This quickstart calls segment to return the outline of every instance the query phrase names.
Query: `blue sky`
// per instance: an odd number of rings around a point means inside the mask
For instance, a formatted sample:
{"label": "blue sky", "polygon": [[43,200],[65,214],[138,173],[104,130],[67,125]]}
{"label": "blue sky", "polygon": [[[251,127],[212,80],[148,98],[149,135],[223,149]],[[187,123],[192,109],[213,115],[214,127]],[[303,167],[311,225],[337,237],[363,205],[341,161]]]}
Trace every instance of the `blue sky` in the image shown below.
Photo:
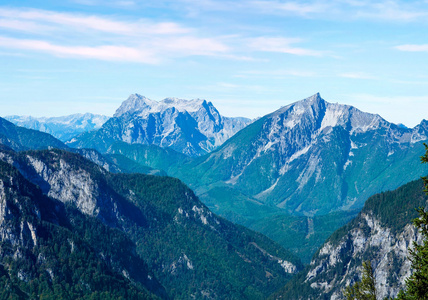
{"label": "blue sky", "polygon": [[170,96],[187,99],[202,98],[212,101],[223,115],[257,117],[318,92],[326,101],[352,105],[364,111],[377,113],[389,121],[414,126],[428,116],[428,1],[311,0],[305,1],[255,0],[248,1],[176,0],[139,1],[135,0],[114,0],[14,1],[2,0],[0,6],[0,116],[12,115],[57,116],[80,112],[91,112],[111,115],[131,93],[138,93],[157,101]]}

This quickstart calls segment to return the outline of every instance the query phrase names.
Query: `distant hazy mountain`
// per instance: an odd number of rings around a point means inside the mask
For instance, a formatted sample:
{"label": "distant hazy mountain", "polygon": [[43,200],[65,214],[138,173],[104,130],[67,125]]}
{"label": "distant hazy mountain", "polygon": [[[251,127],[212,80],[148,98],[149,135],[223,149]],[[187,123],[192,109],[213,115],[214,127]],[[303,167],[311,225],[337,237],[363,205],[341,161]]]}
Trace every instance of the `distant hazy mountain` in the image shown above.
{"label": "distant hazy mountain", "polygon": [[16,151],[32,150],[55,149],[66,149],[72,152],[77,153],[101,166],[106,170],[113,173],[139,173],[157,175],[167,175],[164,171],[154,169],[150,167],[139,164],[134,161],[119,154],[103,155],[95,150],[93,149],[74,149],[67,146],[62,142],[51,135],[37,130],[29,129],[15,125],[7,120],[0,118],[0,148],[4,149],[5,147]]}
{"label": "distant hazy mountain", "polygon": [[68,148],[65,144],[60,141],[49,134],[35,130],[29,129],[23,127],[17,126],[10,122],[0,117],[0,143],[16,151],[27,150],[32,149],[37,150],[53,148],[65,149]]}
{"label": "distant hazy mountain", "polygon": [[422,242],[422,237],[410,221],[417,216],[416,208],[428,206],[427,198],[423,191],[423,183],[421,179],[407,184],[394,191],[375,195],[367,200],[361,212],[356,218],[333,234],[318,251],[305,271],[276,295],[275,299],[342,299],[342,289],[347,285],[352,284],[361,279],[362,261],[370,260],[374,270],[378,299],[396,297],[397,293],[405,287],[405,280],[411,273],[408,248],[412,245],[413,241]]}
{"label": "distant hazy mountain", "polygon": [[61,140],[62,141],[66,141],[83,132],[87,132],[92,130],[99,129],[110,117],[88,113],[84,114],[76,114],[59,117],[43,117],[21,116],[6,116],[5,118],[16,125],[48,133]]}
{"label": "distant hazy mountain", "polygon": [[131,144],[138,144],[157,145],[163,147],[168,147],[190,156],[196,156],[207,153],[219,146],[238,131],[251,122],[247,118],[233,118],[223,117],[211,103],[201,99],[185,100],[174,98],[167,98],[159,102],[151,100],[138,94],[133,94],[118,108],[113,118],[109,119],[98,131],[82,134],[66,143],[72,147],[83,148],[96,148],[104,153],[114,141],[121,141]]}

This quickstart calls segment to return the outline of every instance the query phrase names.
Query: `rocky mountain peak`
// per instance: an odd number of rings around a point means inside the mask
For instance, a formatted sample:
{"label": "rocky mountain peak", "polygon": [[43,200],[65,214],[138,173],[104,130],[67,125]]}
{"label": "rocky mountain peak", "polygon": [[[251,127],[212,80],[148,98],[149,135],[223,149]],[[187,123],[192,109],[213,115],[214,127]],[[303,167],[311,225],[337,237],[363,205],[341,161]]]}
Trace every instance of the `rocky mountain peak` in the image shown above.
{"label": "rocky mountain peak", "polygon": [[324,101],[321,97],[319,92],[317,92],[317,93],[304,99],[298,102],[312,104],[314,103],[317,103],[321,101]]}
{"label": "rocky mountain peak", "polygon": [[121,105],[116,111],[114,115],[114,117],[119,117],[125,114],[126,113],[135,113],[133,112],[144,110],[145,108],[149,108],[155,104],[156,102],[150,99],[136,93],[130,95],[127,100],[124,101]]}
{"label": "rocky mountain peak", "polygon": [[121,105],[115,112],[114,117],[120,117],[126,114],[138,114],[143,117],[147,117],[148,114],[152,113],[156,113],[163,112],[169,109],[175,110],[181,112],[194,113],[202,109],[205,110],[210,110],[215,109],[211,102],[207,102],[206,100],[197,98],[198,99],[187,100],[173,97],[169,97],[164,99],[160,101],[155,101],[145,97],[138,94],[131,94]]}
{"label": "rocky mountain peak", "polygon": [[319,93],[318,93],[299,101],[298,101],[282,107],[271,114],[271,116],[276,116],[284,114],[285,114],[292,116],[296,116],[294,115],[300,116],[309,112],[313,113],[315,110],[315,112],[319,111],[319,106],[323,104],[325,102],[321,97]]}
{"label": "rocky mountain peak", "polygon": [[166,98],[162,100],[161,100],[156,107],[153,107],[154,110],[159,111],[160,111],[173,107],[179,111],[182,112],[186,111],[190,113],[195,112],[201,109],[206,101],[207,100],[201,99],[195,99],[189,100],[177,98]]}
{"label": "rocky mountain peak", "polygon": [[105,152],[113,140],[125,142],[129,144],[152,144],[164,147],[168,147],[190,156],[196,156],[204,154],[213,150],[245,126],[252,120],[244,118],[230,118],[222,117],[212,103],[204,99],[196,99],[188,100],[177,98],[166,98],[160,101],[154,101],[138,94],[132,94],[124,101],[110,120],[103,125],[99,132],[94,133],[101,144],[94,145],[90,134],[78,136],[67,143],[73,147],[97,148],[101,152]]}
{"label": "rocky mountain peak", "polygon": [[319,132],[325,129],[340,126],[347,130],[350,130],[351,134],[355,132],[364,132],[378,128],[379,126],[386,125],[387,122],[378,115],[364,112],[359,110],[353,106],[336,103],[330,103],[321,98],[320,94],[317,93],[312,96],[283,107],[271,114],[271,118],[276,118],[284,119],[285,128],[291,129],[300,124],[306,128],[308,124],[312,124],[314,129],[317,128]]}

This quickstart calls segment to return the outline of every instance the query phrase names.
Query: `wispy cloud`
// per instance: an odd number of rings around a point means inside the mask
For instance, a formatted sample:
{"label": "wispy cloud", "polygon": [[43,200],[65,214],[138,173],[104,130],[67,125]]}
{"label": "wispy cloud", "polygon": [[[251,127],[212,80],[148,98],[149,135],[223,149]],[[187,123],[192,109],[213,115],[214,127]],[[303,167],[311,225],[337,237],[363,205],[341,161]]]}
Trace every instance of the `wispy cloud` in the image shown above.
{"label": "wispy cloud", "polygon": [[122,46],[98,46],[94,47],[82,46],[65,46],[57,45],[44,41],[39,40],[19,39],[3,37],[0,36],[0,47],[4,47],[16,49],[31,50],[48,53],[60,57],[94,58],[93,59],[112,61],[132,61],[146,63],[157,63],[158,60],[153,53],[144,49],[139,49]]}
{"label": "wispy cloud", "polygon": [[260,14],[280,16],[289,16],[316,19],[357,20],[371,20],[377,22],[382,21],[413,22],[426,22],[428,15],[428,1],[382,0],[309,0],[305,1],[269,0],[245,0],[225,1],[203,0],[199,1],[187,0],[162,0],[163,5],[188,12],[193,16],[201,16],[205,12],[221,11],[224,12],[228,11],[233,13]]}
{"label": "wispy cloud", "polygon": [[361,19],[370,19],[374,21],[394,21],[405,22],[426,21],[428,14],[428,8],[426,0],[423,2],[392,0],[331,0],[293,1],[266,0],[250,1],[249,4],[263,13],[274,15],[285,14],[296,16],[324,19],[356,20]]}
{"label": "wispy cloud", "polygon": [[[122,20],[117,17],[59,12],[35,9],[24,9],[0,8],[0,27],[10,31],[10,35],[5,33],[0,38],[0,47],[5,48],[40,52],[62,57],[68,57],[94,59],[112,61],[132,61],[142,63],[159,63],[171,58],[191,56],[208,56],[234,60],[256,60],[247,52],[273,52],[304,56],[323,56],[324,52],[295,46],[303,40],[295,38],[271,37],[244,38],[237,34],[231,34],[235,37],[225,36],[209,36],[196,28],[191,28],[176,22],[157,22],[146,19],[130,19]],[[210,6],[216,4],[212,1],[206,0],[199,5]],[[18,31],[22,36],[13,33]]]}
{"label": "wispy cloud", "polygon": [[360,1],[359,9],[355,13],[355,18],[360,18],[378,20],[406,22],[425,21],[428,16],[428,8],[426,4],[418,2],[402,1],[391,0],[381,1],[367,1]]}
{"label": "wispy cloud", "polygon": [[[168,58],[198,55],[205,56],[223,55],[230,49],[222,41],[214,37],[206,37],[198,35],[195,30],[181,25],[175,22],[158,22],[142,19],[131,21],[124,21],[103,16],[87,15],[72,13],[61,13],[52,11],[29,9],[20,10],[7,8],[0,8],[0,27],[12,32],[16,31],[25,32],[26,36],[21,38],[14,34],[13,38],[5,35],[0,36],[0,47],[11,49],[42,52],[61,57],[85,58],[112,61],[130,61],[142,63],[158,63]],[[32,38],[27,38],[28,34],[32,34]]]}
{"label": "wispy cloud", "polygon": [[[140,19],[134,22],[114,20],[110,18],[97,16],[68,13],[62,13],[50,11],[30,9],[24,10],[10,9],[0,8],[0,21],[3,26],[20,30],[28,30],[32,32],[35,30],[26,22],[31,21],[38,26],[44,26],[44,29],[49,28],[59,30],[69,29],[78,30],[91,30],[115,34],[136,36],[134,35],[157,34],[163,35],[172,34],[180,34],[189,33],[191,30],[173,22],[159,22],[157,23],[146,20]],[[26,25],[28,26],[20,26],[20,24]],[[63,26],[59,28],[58,25]]]}
{"label": "wispy cloud", "polygon": [[405,45],[401,45],[394,47],[396,49],[401,51],[412,52],[428,52],[428,44],[417,45],[413,44],[409,44]]}
{"label": "wispy cloud", "polygon": [[255,70],[250,71],[242,72],[234,76],[240,78],[262,77],[266,77],[273,78],[282,79],[290,77],[313,77],[317,76],[317,73],[313,71],[303,70],[295,70],[289,69],[291,70],[271,70],[267,71]]}
{"label": "wispy cloud", "polygon": [[374,76],[373,75],[362,72],[350,72],[346,73],[343,73],[339,74],[339,77],[354,79],[363,79],[374,80],[378,78]]}
{"label": "wispy cloud", "polygon": [[330,6],[327,1],[323,2],[318,1],[314,2],[306,2],[304,3],[296,1],[289,1],[266,0],[262,1],[250,1],[249,4],[251,7],[256,9],[263,13],[274,14],[290,14],[303,16],[307,16],[313,14],[323,13],[327,11]]}
{"label": "wispy cloud", "polygon": [[301,39],[293,38],[271,37],[260,37],[256,38],[252,38],[248,40],[249,47],[256,51],[275,52],[297,55],[302,56],[321,56],[324,54],[320,51],[296,47],[294,47],[291,45],[301,42]]}
{"label": "wispy cloud", "polygon": [[115,7],[120,7],[127,8],[134,7],[137,5],[138,1],[115,0],[108,0],[110,1],[102,0],[72,0],[72,2],[83,5],[91,6],[102,5],[109,5]]}

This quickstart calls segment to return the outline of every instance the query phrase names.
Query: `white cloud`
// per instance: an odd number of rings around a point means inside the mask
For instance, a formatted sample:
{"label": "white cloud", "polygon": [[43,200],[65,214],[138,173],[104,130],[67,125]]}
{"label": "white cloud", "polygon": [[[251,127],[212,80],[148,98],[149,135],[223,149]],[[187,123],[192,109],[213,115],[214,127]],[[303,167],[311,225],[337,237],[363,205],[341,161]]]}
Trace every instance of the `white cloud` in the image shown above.
{"label": "white cloud", "polygon": [[184,37],[177,37],[169,39],[162,39],[158,40],[155,44],[157,49],[161,52],[167,52],[174,53],[178,55],[216,55],[220,53],[224,53],[230,49],[222,43],[210,38],[199,38],[188,36]]}
{"label": "white cloud", "polygon": [[401,51],[412,52],[428,52],[428,44],[418,45],[412,44],[409,44],[405,45],[401,45],[394,47],[396,49]]}
{"label": "white cloud", "polygon": [[49,32],[53,29],[49,26],[46,26],[32,21],[20,20],[0,19],[0,28],[19,31],[23,31],[32,33],[45,32]]}
{"label": "white cloud", "polygon": [[320,51],[318,51],[309,49],[294,47],[290,45],[301,42],[301,39],[292,38],[272,37],[259,37],[257,38],[252,38],[248,40],[249,47],[257,51],[272,52],[277,52],[281,53],[292,54],[302,56],[321,56],[324,54]]}
{"label": "white cloud", "polygon": [[259,0],[261,1],[250,1],[251,5],[263,13],[275,15],[282,14],[286,14],[296,16],[326,19],[327,18],[352,20],[365,19],[370,19],[376,21],[394,21],[405,22],[426,21],[428,14],[427,2],[422,2],[390,0],[336,0],[326,1],[327,0],[300,1]]}
{"label": "white cloud", "polygon": [[[213,56],[233,60],[241,60],[254,61],[255,59],[246,55],[248,44],[251,51],[284,53],[303,56],[322,56],[323,52],[294,46],[301,39],[277,37],[262,37],[246,39],[235,34],[219,37],[210,37],[203,33],[198,33],[197,29],[187,27],[175,22],[157,22],[145,19],[129,20],[96,15],[89,15],[78,13],[67,13],[34,9],[22,9],[0,8],[0,28],[5,28],[12,33],[2,35],[0,46],[4,48],[41,52],[63,57],[89,58],[112,61],[132,61],[142,63],[158,63],[172,58],[191,56]],[[216,3],[208,0],[201,3],[200,6],[211,6]],[[17,30],[25,33],[21,39],[19,35],[14,34]]]}
{"label": "white cloud", "polygon": [[254,14],[279,15],[317,19],[359,20],[363,19],[375,21],[422,22],[426,22],[428,15],[427,1],[382,0],[311,0],[307,1],[267,0],[249,0],[223,1],[203,0],[199,1],[189,0],[162,0],[163,5],[172,8],[189,12],[191,16],[202,16],[201,12],[226,11],[238,13]]}
{"label": "white cloud", "polygon": [[103,0],[72,0],[72,2],[83,5],[91,6],[104,5],[108,5],[113,7],[117,7],[128,8],[134,7],[138,4],[137,3],[136,1],[127,1],[115,0],[111,1]]}
{"label": "white cloud", "polygon": [[[58,25],[66,27],[67,30],[91,30],[115,34],[134,36],[149,34],[157,34],[164,35],[189,33],[191,29],[183,27],[176,23],[170,22],[159,22],[157,23],[142,19],[132,22],[128,22],[115,20],[105,17],[68,13],[62,13],[50,11],[30,9],[24,10],[0,8],[0,19],[3,24],[11,24],[11,29],[16,22],[32,21],[39,26],[51,27],[52,30],[60,30],[64,27],[58,27]],[[34,31],[31,26],[23,27],[14,26],[16,29]]]}
{"label": "white cloud", "polygon": [[[195,30],[183,26],[174,22],[157,22],[141,19],[128,21],[124,21],[103,16],[87,15],[71,13],[62,13],[51,11],[31,9],[20,9],[0,8],[0,27],[13,32],[8,36],[0,36],[0,46],[3,48],[42,52],[61,57],[88,58],[111,61],[130,61],[142,63],[158,63],[168,58],[198,55],[203,56],[226,55],[229,48],[220,39],[211,37],[200,37]],[[22,38],[15,34],[10,37],[14,31],[21,31],[27,34]],[[29,33],[32,37],[28,38]]]}
{"label": "white cloud", "polygon": [[236,77],[240,78],[261,77],[265,78],[267,77],[271,78],[282,79],[290,77],[313,77],[317,76],[317,73],[313,71],[303,70],[295,70],[289,69],[291,70],[267,70],[269,71],[254,70],[250,71],[242,72],[235,76]]}
{"label": "white cloud", "polygon": [[265,1],[250,1],[249,4],[254,8],[264,13],[275,14],[291,14],[295,15],[306,16],[312,14],[323,13],[327,11],[330,5],[326,2],[322,2],[318,1],[314,2],[308,2],[304,3],[295,1],[275,1],[267,0]]}
{"label": "white cloud", "polygon": [[349,73],[345,73],[339,74],[340,77],[354,79],[365,79],[374,80],[378,78],[374,76],[363,72],[347,72]]}
{"label": "white cloud", "polygon": [[47,53],[60,57],[89,58],[110,61],[131,61],[145,63],[158,63],[158,58],[152,53],[144,49],[140,49],[123,46],[98,46],[94,47],[82,46],[66,46],[56,45],[45,41],[24,39],[18,39],[3,37],[0,36],[0,47],[5,47],[14,49],[31,50]]}
{"label": "white cloud", "polygon": [[403,1],[393,1],[389,0],[387,1],[362,1],[361,9],[356,12],[355,15],[356,18],[363,18],[377,20],[395,21],[404,22],[426,21],[426,19],[428,16],[428,8],[426,5],[413,2],[412,3]]}

